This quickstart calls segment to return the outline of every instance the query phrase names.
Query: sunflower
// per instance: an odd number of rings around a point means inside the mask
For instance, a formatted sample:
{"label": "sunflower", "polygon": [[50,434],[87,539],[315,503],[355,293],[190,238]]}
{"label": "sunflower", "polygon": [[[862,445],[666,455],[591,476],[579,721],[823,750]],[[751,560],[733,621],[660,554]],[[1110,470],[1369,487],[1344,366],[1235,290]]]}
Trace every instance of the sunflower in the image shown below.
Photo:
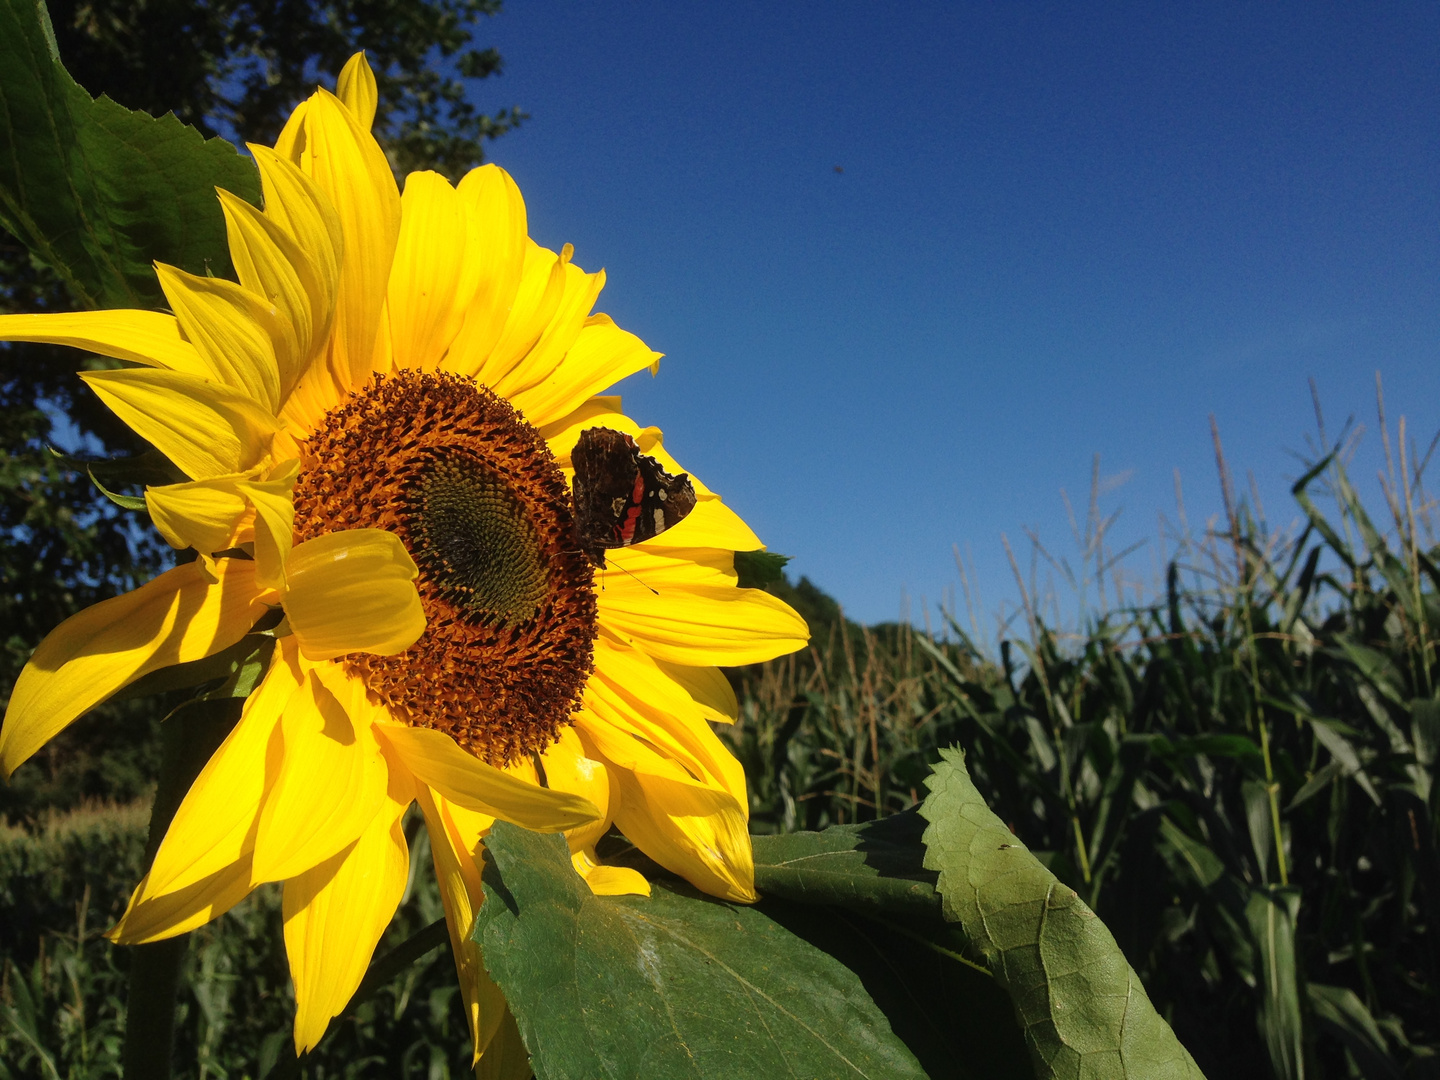
{"label": "sunflower", "polygon": [[735,695],[717,666],[758,662],[801,647],[808,631],[794,611],[762,591],[738,587],[733,553],[762,547],[750,528],[697,480],[695,509],[678,525],[646,542],[608,553],[617,568],[598,583],[574,528],[570,453],[585,428],[623,431],[666,470],[680,472],[654,428],[639,429],[602,390],[660,357],[593,307],[605,280],[528,239],[524,201],[510,176],[488,164],[453,185],[433,172],[411,173],[401,194],[371,127],[376,80],[361,55],[343,70],[335,95],[321,89],[297,107],[274,147],[251,146],[264,188],[264,210],[220,191],[237,282],[155,266],[171,313],[127,310],[0,317],[0,340],[58,342],[131,363],[81,376],[110,408],[190,479],[145,490],[148,514],[168,543],[199,556],[65,621],[40,644],[17,681],[0,732],[0,769],[6,777],[68,723],[148,672],[222,652],[258,629],[274,637],[272,659],[234,727],[188,791],[111,939],[131,945],[182,934],[224,913],[262,882],[283,882],[284,938],[296,993],[296,1052],[311,1049],[354,992],[404,891],[410,858],[401,820],[413,802],[423,811],[478,1060],[499,1033],[512,1054],[516,1029],[468,934],[479,903],[483,837],[496,819],[566,835],[576,869],[598,894],[649,893],[641,873],[599,862],[594,844],[613,825],[654,861],[712,895],[742,902],[755,899],[743,771],[708,724],[736,716]]}

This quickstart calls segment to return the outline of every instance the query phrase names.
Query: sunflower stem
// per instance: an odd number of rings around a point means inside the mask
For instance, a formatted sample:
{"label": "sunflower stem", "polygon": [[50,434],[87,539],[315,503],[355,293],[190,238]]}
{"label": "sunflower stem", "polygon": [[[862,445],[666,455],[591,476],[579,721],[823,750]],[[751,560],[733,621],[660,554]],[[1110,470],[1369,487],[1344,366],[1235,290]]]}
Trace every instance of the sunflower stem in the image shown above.
{"label": "sunflower stem", "polygon": [[[123,1063],[126,1080],[167,1080],[171,1077],[176,993],[188,943],[188,933],[162,941],[132,947],[128,990]],[[169,715],[162,727],[163,754],[146,846],[145,865],[147,872],[178,808],[195,777],[238,719],[241,700],[228,698],[219,700],[196,699],[181,706]]]}

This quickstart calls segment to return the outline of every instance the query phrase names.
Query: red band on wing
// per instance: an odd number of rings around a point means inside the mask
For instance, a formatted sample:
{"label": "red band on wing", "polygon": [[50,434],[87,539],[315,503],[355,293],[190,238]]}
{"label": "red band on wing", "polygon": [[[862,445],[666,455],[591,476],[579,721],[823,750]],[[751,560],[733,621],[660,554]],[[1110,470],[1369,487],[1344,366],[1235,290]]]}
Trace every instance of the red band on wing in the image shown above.
{"label": "red band on wing", "polygon": [[634,488],[624,521],[618,527],[618,532],[622,545],[628,545],[634,542],[635,532],[642,507],[645,490],[645,480],[643,472],[637,472]]}

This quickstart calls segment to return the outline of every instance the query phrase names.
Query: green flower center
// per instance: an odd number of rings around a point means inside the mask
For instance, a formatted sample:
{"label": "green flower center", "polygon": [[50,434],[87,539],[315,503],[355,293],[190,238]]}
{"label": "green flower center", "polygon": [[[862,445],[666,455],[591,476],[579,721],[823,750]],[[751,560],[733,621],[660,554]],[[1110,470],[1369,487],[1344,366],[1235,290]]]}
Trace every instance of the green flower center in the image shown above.
{"label": "green flower center", "polygon": [[417,486],[412,501],[412,536],[419,541],[414,556],[457,607],[475,616],[519,620],[534,617],[546,596],[547,574],[533,525],[507,483],[481,461],[465,453],[452,452],[434,458]]}

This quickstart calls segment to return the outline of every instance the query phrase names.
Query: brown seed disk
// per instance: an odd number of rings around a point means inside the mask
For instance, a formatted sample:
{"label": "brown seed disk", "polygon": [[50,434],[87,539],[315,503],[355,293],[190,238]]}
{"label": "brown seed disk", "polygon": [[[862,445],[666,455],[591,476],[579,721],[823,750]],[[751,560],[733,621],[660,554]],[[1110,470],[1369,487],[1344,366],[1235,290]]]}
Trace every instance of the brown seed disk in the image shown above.
{"label": "brown seed disk", "polygon": [[403,371],[391,377],[379,376],[330,414],[308,441],[294,494],[296,543],[339,529],[384,528],[398,535],[421,569],[417,583],[427,627],[417,644],[398,656],[348,655],[343,661],[400,720],[446,732],[469,752],[499,767],[546,749],[570,721],[592,667],[597,614],[591,562],[579,551],[567,483],[542,437],[507,402],[466,378]]}

